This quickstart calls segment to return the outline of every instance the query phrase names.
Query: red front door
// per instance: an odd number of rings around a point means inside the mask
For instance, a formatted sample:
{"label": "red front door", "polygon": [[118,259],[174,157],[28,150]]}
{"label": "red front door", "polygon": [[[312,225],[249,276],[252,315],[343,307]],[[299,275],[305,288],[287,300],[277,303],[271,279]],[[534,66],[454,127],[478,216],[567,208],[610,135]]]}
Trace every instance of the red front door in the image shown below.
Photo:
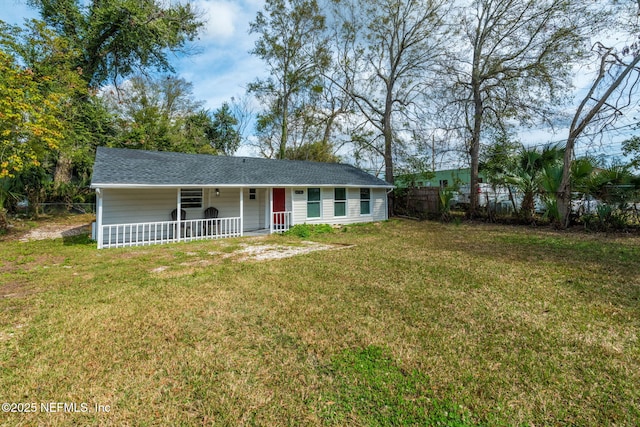
{"label": "red front door", "polygon": [[276,214],[279,212],[285,212],[285,188],[273,188],[273,218],[274,216],[273,223],[276,224],[284,224],[284,214]]}

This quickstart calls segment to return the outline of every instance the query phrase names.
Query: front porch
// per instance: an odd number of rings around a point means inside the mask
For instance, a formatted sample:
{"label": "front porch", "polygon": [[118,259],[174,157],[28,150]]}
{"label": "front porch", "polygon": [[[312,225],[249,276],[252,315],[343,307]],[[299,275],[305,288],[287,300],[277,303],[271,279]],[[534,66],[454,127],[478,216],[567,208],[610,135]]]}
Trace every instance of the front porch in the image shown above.
{"label": "front porch", "polygon": [[[264,188],[260,189],[246,188],[226,188],[212,187],[193,189],[98,189],[97,194],[97,211],[94,237],[98,244],[98,249],[170,243],[176,242],[237,237],[258,232],[264,234],[287,231],[291,227],[293,218],[291,210],[278,211],[291,203],[281,204],[277,202],[274,210],[274,193],[278,197],[284,193],[284,189]],[[105,209],[105,205],[110,206],[109,210]]]}

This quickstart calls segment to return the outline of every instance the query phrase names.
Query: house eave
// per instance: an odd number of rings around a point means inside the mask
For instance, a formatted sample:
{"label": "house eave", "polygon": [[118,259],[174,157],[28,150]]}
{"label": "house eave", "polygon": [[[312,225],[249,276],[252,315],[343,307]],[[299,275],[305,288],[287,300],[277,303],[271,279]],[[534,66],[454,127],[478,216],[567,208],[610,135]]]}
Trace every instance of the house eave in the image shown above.
{"label": "house eave", "polygon": [[247,184],[176,184],[169,185],[149,184],[126,184],[104,183],[92,183],[89,188],[98,189],[165,189],[188,188],[272,188],[313,187],[332,188],[336,187],[355,188],[369,188],[394,189],[394,185],[377,185],[355,184],[344,184],[340,183],[332,184]]}

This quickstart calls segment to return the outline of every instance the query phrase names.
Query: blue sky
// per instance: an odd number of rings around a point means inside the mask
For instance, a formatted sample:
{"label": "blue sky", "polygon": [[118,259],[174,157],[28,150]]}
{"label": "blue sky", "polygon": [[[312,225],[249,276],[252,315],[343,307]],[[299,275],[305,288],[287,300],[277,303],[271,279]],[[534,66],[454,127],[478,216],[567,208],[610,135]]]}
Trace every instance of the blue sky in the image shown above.
{"label": "blue sky", "polygon": [[[255,36],[249,34],[249,23],[255,19],[256,13],[264,6],[264,0],[194,0],[193,2],[204,14],[204,18],[207,22],[199,40],[191,46],[199,53],[184,57],[176,57],[172,62],[176,69],[178,75],[193,84],[195,98],[205,102],[205,108],[216,109],[224,102],[244,94],[247,84],[264,73],[264,66],[260,60],[248,53],[254,46]],[[26,4],[26,0],[3,0],[3,7],[0,11],[0,19],[11,24],[21,24],[25,18],[38,18],[37,12]]]}

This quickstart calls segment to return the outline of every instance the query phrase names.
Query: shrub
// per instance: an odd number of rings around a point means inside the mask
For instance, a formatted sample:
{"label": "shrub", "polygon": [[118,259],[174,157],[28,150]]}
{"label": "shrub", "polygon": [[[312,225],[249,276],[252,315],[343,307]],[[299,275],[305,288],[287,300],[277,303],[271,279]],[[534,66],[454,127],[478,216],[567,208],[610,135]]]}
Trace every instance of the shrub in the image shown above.
{"label": "shrub", "polygon": [[307,238],[313,235],[328,233],[333,233],[333,227],[328,224],[319,224],[315,225],[306,223],[304,224],[299,224],[292,227],[286,232],[283,234],[291,236],[296,236],[302,238]]}

